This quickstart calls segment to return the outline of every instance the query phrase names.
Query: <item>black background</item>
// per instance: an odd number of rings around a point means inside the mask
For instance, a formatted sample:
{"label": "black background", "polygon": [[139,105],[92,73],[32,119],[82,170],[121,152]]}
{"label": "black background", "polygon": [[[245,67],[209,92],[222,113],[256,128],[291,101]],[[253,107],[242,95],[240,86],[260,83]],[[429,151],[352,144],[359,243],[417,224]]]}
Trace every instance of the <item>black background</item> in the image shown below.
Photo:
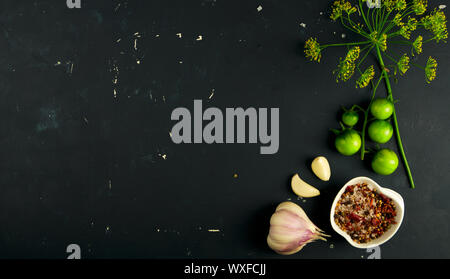
{"label": "black background", "polygon": [[[233,1],[229,0],[151,1],[82,1],[82,8],[69,10],[64,1],[6,1],[0,4],[0,258],[66,258],[66,245],[76,242],[81,248],[83,258],[286,258],[275,254],[266,245],[269,218],[278,203],[289,199],[301,205],[316,225],[332,235],[328,242],[311,243],[291,258],[366,258],[370,253],[352,247],[331,229],[329,212],[333,197],[346,181],[357,176],[368,176],[400,193],[405,200],[406,210],[404,222],[395,237],[381,247],[381,258],[449,258],[449,143],[449,53],[447,44],[429,44],[417,62],[423,65],[430,54],[439,60],[438,79],[430,85],[425,83],[423,71],[413,68],[393,86],[402,135],[417,187],[411,190],[402,166],[394,175],[386,177],[375,175],[367,164],[354,157],[340,156],[333,147],[333,136],[328,129],[337,127],[341,105],[366,104],[370,95],[367,89],[356,90],[353,82],[336,84],[332,71],[346,49],[325,50],[321,64],[308,62],[303,55],[303,42],[313,35],[321,42],[350,41],[354,38],[328,19],[330,1]],[[259,145],[242,144],[216,145],[199,144],[174,145],[168,135],[173,123],[169,116],[175,107],[193,108],[193,99],[202,99],[205,107],[280,107],[280,151],[274,155],[259,155]],[[289,189],[289,178],[296,172],[321,190],[321,196],[301,201]],[[320,182],[310,170],[310,162],[316,155],[325,155],[332,164],[331,182]],[[429,1],[431,7],[445,2]],[[382,97],[386,92],[382,87],[377,94]],[[395,140],[386,145],[395,149]]]}

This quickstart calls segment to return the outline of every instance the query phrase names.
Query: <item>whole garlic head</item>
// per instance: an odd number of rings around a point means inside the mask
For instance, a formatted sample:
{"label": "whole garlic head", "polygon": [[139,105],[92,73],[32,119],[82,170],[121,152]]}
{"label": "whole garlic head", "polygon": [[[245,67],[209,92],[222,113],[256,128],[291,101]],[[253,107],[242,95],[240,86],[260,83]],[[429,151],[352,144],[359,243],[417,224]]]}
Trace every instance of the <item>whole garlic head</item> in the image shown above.
{"label": "whole garlic head", "polygon": [[286,255],[290,255],[299,251],[308,243],[315,241],[316,239],[320,239],[326,241],[325,237],[329,236],[322,233],[324,232],[313,224],[300,206],[292,202],[282,202],[276,209],[270,220],[270,228],[267,240],[268,246],[273,250],[279,254]]}

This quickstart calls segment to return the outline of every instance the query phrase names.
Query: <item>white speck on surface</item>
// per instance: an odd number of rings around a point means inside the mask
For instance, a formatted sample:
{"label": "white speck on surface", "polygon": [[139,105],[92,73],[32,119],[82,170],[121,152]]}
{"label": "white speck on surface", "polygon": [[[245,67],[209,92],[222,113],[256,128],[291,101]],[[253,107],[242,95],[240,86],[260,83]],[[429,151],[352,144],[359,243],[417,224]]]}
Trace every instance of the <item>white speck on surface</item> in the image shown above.
{"label": "white speck on surface", "polygon": [[111,191],[112,187],[112,182],[110,179],[108,182],[108,187]]}
{"label": "white speck on surface", "polygon": [[214,232],[212,233],[216,232],[220,232],[220,230],[218,229],[208,229],[208,232]]}
{"label": "white speck on surface", "polygon": [[318,13],[321,15],[323,15],[323,12]]}
{"label": "white speck on surface", "polygon": [[156,39],[157,38],[161,36],[158,34],[155,35]]}
{"label": "white speck on surface", "polygon": [[335,248],[334,247],[334,244],[330,244],[329,247],[331,249]]}
{"label": "white speck on surface", "polygon": [[120,38],[115,41],[118,43],[123,39]]}
{"label": "white speck on surface", "polygon": [[212,89],[209,97],[208,98],[208,99],[212,99],[212,97],[213,97],[215,93],[215,89]]}
{"label": "white speck on surface", "polygon": [[300,26],[304,28],[306,28],[306,24],[304,23],[300,23]]}
{"label": "white speck on surface", "polygon": [[446,5],[439,5],[439,9],[441,9],[441,10],[446,8]]}
{"label": "white speck on surface", "polygon": [[178,33],[175,35],[179,38],[182,38],[182,33]]}
{"label": "white speck on surface", "polygon": [[58,61],[54,64],[54,66],[58,66],[62,64],[60,63],[62,62]]}
{"label": "white speck on surface", "polygon": [[136,61],[137,64],[141,64],[141,61],[139,60]]}
{"label": "white speck on surface", "polygon": [[177,63],[182,64],[183,64],[183,61],[181,60]]}
{"label": "white speck on surface", "polygon": [[203,36],[202,35],[198,35],[198,38],[197,36],[196,41],[200,41],[203,40]]}
{"label": "white speck on surface", "polygon": [[117,97],[117,93],[116,89],[113,89],[113,97],[116,98]]}
{"label": "white speck on surface", "polygon": [[341,36],[343,39],[346,38],[346,34],[344,33],[343,32]]}
{"label": "white speck on surface", "polygon": [[137,39],[135,39],[134,42],[134,49],[137,50]]}
{"label": "white speck on surface", "polygon": [[260,4],[257,8],[257,11],[260,12],[261,12],[263,8],[262,7]]}

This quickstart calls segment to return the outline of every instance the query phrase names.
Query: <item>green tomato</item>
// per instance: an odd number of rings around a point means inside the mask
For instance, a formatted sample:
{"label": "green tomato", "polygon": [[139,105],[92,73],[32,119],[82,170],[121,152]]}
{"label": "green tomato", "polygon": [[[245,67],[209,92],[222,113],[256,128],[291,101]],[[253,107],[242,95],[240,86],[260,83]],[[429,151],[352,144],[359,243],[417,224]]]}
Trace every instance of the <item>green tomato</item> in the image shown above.
{"label": "green tomato", "polygon": [[389,175],[391,174],[397,169],[399,162],[398,158],[395,152],[389,149],[382,149],[378,151],[377,152],[372,161],[372,169],[377,173],[381,175]]}
{"label": "green tomato", "polygon": [[387,99],[381,98],[379,99],[375,99],[372,103],[370,109],[372,115],[376,118],[382,120],[384,120],[388,118],[393,114],[394,110],[394,104],[390,101]]}
{"label": "green tomato", "polygon": [[370,124],[368,128],[368,132],[369,136],[374,142],[383,144],[384,143],[388,142],[391,138],[393,134],[393,128],[391,124],[388,121],[384,120],[375,120]]}
{"label": "green tomato", "polygon": [[357,112],[353,111],[347,111],[343,113],[342,118],[342,122],[346,125],[351,127],[357,124],[359,119],[359,116]]}
{"label": "green tomato", "polygon": [[360,150],[361,146],[361,137],[355,130],[347,129],[338,135],[335,140],[335,146],[339,153],[344,154],[342,155],[350,156],[356,153]]}

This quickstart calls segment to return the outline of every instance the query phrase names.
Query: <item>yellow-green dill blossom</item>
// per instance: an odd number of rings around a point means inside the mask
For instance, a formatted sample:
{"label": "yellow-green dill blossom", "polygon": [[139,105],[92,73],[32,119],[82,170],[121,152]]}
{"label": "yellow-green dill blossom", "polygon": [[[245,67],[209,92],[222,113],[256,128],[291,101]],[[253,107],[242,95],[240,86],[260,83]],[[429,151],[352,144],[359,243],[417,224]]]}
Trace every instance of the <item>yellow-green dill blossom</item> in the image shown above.
{"label": "yellow-green dill blossom", "polygon": [[429,84],[430,83],[436,78],[437,66],[437,61],[433,58],[430,56],[428,59],[425,69],[426,80]]}
{"label": "yellow-green dill blossom", "polygon": [[408,70],[410,68],[409,63],[410,59],[405,53],[400,59],[397,64],[397,66],[401,75],[405,74]]}
{"label": "yellow-green dill blossom", "polygon": [[398,11],[400,11],[404,10],[407,6],[406,0],[400,0],[396,1],[395,9]]}
{"label": "yellow-green dill blossom", "polygon": [[433,33],[435,41],[439,42],[448,38],[448,34],[446,17],[443,11],[434,10],[430,15],[428,15],[422,19],[422,23],[425,29]]}
{"label": "yellow-green dill blossom", "polygon": [[371,80],[372,81],[373,79],[375,74],[374,67],[372,64],[369,68],[367,68],[356,82],[356,88],[364,88],[368,86]]}
{"label": "yellow-green dill blossom", "polygon": [[305,56],[311,60],[309,61],[315,61],[320,62],[321,58],[321,51],[320,44],[318,43],[316,38],[311,38],[307,40],[304,47]]}
{"label": "yellow-green dill blossom", "polygon": [[417,19],[412,17],[408,17],[408,21],[407,25],[409,30],[411,31],[415,31],[417,29],[417,25],[418,23]]}
{"label": "yellow-green dill blossom", "polygon": [[398,31],[400,35],[404,37],[404,38],[408,40],[410,39],[411,31],[408,27],[407,25],[403,26],[402,26],[399,31]]}
{"label": "yellow-green dill blossom", "polygon": [[378,32],[377,31],[373,31],[373,32],[369,34],[369,37],[373,44],[378,45],[383,52],[387,49],[387,36],[386,34],[382,34],[379,38],[378,36]]}
{"label": "yellow-green dill blossom", "polygon": [[357,46],[349,50],[346,56],[346,60],[353,62],[354,62],[359,58],[360,52],[360,48],[361,47]]}
{"label": "yellow-green dill blossom", "polygon": [[356,46],[349,50],[344,60],[341,59],[337,70],[337,77],[336,81],[342,80],[343,82],[347,81],[353,76],[356,65],[355,64],[356,60],[359,58],[360,52],[360,47]]}
{"label": "yellow-green dill blossom", "polygon": [[407,5],[406,2],[406,0],[384,0],[383,3],[383,4],[389,13],[390,12],[394,10],[401,11],[405,9]]}
{"label": "yellow-green dill blossom", "polygon": [[383,52],[386,51],[387,47],[387,36],[386,34],[382,34],[382,35],[379,40],[378,43],[378,44],[380,48]]}
{"label": "yellow-green dill blossom", "polygon": [[396,25],[400,27],[405,25],[404,24],[402,21],[402,15],[401,13],[397,13],[394,18],[393,21]]}
{"label": "yellow-green dill blossom", "polygon": [[421,15],[425,13],[427,8],[427,0],[413,0],[412,3],[412,8],[416,15]]}
{"label": "yellow-green dill blossom", "polygon": [[409,40],[411,36],[411,32],[416,30],[418,22],[417,19],[410,17],[408,17],[408,22],[405,24],[402,23],[402,24],[398,26],[401,26],[400,30],[398,31],[400,35],[404,37],[405,39]]}
{"label": "yellow-green dill blossom", "polygon": [[413,41],[413,45],[412,43],[414,49],[417,54],[421,54],[422,52],[423,37],[422,36],[418,36],[414,42]]}
{"label": "yellow-green dill blossom", "polygon": [[357,9],[351,5],[351,3],[347,1],[343,0],[338,0],[333,3],[331,16],[329,17],[334,21],[338,19],[342,16],[344,12],[348,14],[346,15],[349,15],[357,11]]}
{"label": "yellow-green dill blossom", "polygon": [[371,40],[373,43],[377,43],[377,37],[378,33],[377,31],[373,31],[373,32],[369,34],[369,36]]}

